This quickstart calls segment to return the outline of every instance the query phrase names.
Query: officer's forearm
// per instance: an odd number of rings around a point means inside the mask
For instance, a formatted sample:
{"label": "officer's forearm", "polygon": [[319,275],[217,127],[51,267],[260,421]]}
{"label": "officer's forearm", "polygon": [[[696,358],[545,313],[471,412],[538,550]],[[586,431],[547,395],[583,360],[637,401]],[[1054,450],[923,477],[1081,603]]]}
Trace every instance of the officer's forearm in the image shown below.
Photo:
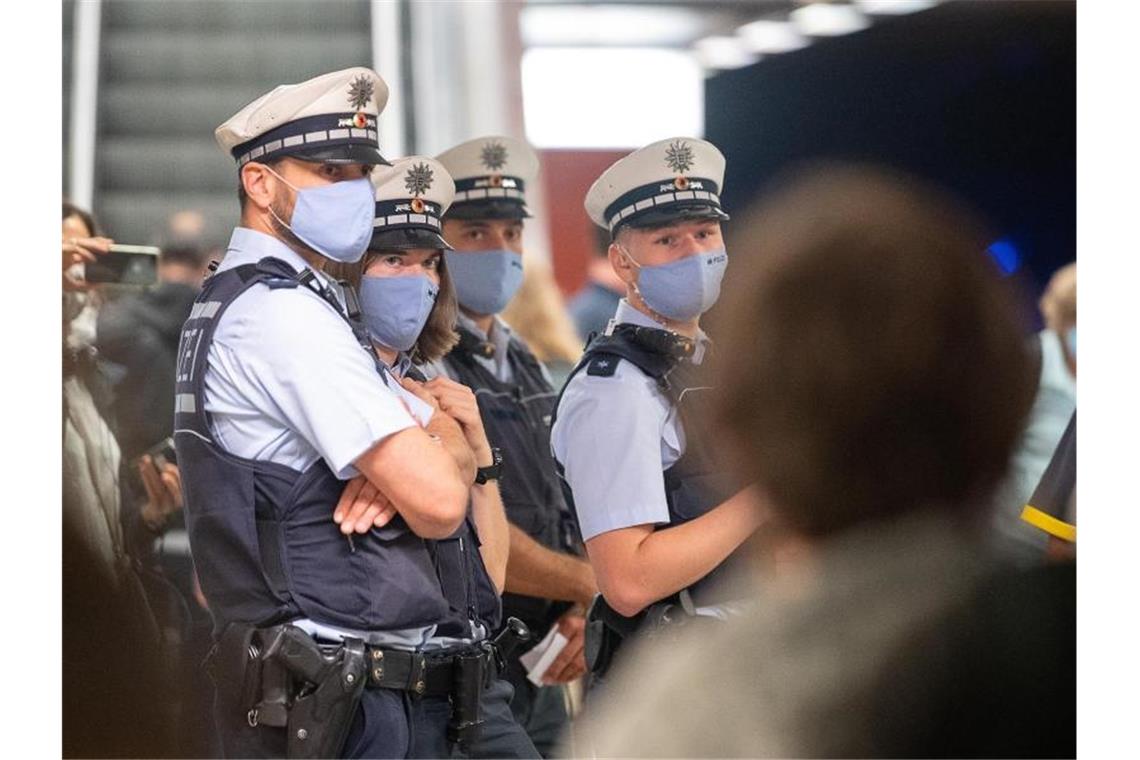
{"label": "officer's forearm", "polygon": [[746,488],[702,516],[680,525],[654,530],[652,525],[635,526],[607,532],[589,539],[586,545],[602,593],[609,604],[622,615],[633,616],[652,603],[692,585],[712,571],[765,522],[768,512],[757,493]]}
{"label": "officer's forearm", "polygon": [[419,427],[410,427],[385,438],[355,460],[354,465],[394,506],[414,533],[424,538],[435,539],[448,537],[459,527],[466,513],[470,487],[459,471],[452,456]]}
{"label": "officer's forearm", "polygon": [[541,598],[576,602],[588,606],[597,592],[597,586],[593,571],[588,563],[575,556],[550,550],[512,523],[509,527],[510,537],[510,552],[506,569],[506,590],[513,593]]}
{"label": "officer's forearm", "polygon": [[510,546],[508,525],[497,482],[493,480],[481,485],[475,485],[471,488],[472,514],[480,542],[480,553],[485,567],[499,595],[504,589]]}
{"label": "officer's forearm", "polygon": [[451,455],[465,482],[469,484],[474,482],[477,467],[474,455],[459,424],[444,412],[435,412],[425,429],[429,434],[438,437],[445,450]]}

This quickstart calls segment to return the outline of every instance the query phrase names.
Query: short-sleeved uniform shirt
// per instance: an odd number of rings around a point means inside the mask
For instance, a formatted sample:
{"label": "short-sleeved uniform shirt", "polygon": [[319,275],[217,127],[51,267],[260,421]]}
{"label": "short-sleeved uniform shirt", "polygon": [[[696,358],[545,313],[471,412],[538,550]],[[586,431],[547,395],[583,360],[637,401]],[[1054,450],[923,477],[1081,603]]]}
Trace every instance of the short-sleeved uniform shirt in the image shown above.
{"label": "short-sleeved uniform shirt", "polygon": [[[226,451],[246,459],[274,462],[302,472],[322,457],[339,478],[347,481],[358,474],[353,462],[385,437],[418,424],[402,401],[380,378],[374,360],[360,345],[342,315],[309,287],[271,289],[259,282],[234,301],[221,316],[207,356],[203,401],[215,442]],[[241,227],[235,229],[219,272],[274,256],[300,272],[308,266],[303,258],[272,236]],[[416,647],[426,642],[434,632],[434,626],[406,631],[376,632],[343,631],[302,619],[297,625],[323,637],[359,636],[371,642]],[[319,273],[326,285],[333,284]]]}
{"label": "short-sleeved uniform shirt", "polygon": [[[554,455],[564,468],[563,476],[571,488],[583,541],[605,532],[645,524],[665,524],[670,523],[662,473],[680,459],[685,450],[685,435],[677,409],[657,386],[656,382],[629,361],[621,360],[613,376],[593,376],[579,370],[565,388],[552,430],[551,444]],[[607,333],[617,324],[627,323],[660,329],[660,325],[621,299]],[[709,339],[701,332],[693,359],[697,364],[702,360]]]}

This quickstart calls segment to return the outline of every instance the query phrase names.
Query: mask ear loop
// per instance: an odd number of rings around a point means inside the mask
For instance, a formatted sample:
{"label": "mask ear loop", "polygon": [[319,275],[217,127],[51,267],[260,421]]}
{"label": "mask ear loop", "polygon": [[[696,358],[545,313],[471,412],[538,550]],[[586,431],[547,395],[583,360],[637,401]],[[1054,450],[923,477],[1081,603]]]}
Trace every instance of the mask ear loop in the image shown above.
{"label": "mask ear loop", "polygon": [[[660,324],[669,332],[675,334],[680,334],[668,327],[669,320],[654,310],[651,307],[640,292],[636,282],[630,284],[630,286],[633,291],[641,302],[649,312],[652,319]],[[625,246],[615,241],[614,243],[623,254],[639,271],[643,268],[641,264],[634,259],[631,254]]]}
{"label": "mask ear loop", "polygon": [[[262,164],[262,166],[293,191],[299,198],[300,190],[283,177],[268,164]],[[271,204],[269,207],[269,212],[277,222],[294,234],[296,235],[291,226],[277,215]]]}

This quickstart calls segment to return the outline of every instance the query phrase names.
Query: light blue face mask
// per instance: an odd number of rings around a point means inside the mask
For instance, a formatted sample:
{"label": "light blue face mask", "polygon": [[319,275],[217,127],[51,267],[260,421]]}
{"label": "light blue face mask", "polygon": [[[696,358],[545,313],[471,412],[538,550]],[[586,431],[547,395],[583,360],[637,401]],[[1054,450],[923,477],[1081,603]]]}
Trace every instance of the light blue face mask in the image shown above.
{"label": "light blue face mask", "polygon": [[420,274],[394,277],[363,276],[359,290],[359,300],[363,320],[372,338],[383,347],[400,351],[410,350],[423,330],[438,296],[439,288],[428,276]]}
{"label": "light blue face mask", "polygon": [[719,297],[723,277],[728,261],[727,252],[721,249],[690,256],[671,263],[652,266],[639,264],[623,246],[619,246],[625,255],[639,270],[635,291],[650,308],[662,316],[675,321],[688,321],[698,317],[712,307]]}
{"label": "light blue face mask", "polygon": [[446,264],[456,291],[458,303],[467,310],[478,315],[493,315],[503,310],[516,293],[523,279],[522,258],[520,254],[506,250],[487,251],[444,251]]}
{"label": "light blue face mask", "polygon": [[1077,353],[1077,328],[1073,327],[1066,333],[1066,340],[1070,354],[1075,360]]}
{"label": "light blue face mask", "polygon": [[369,178],[339,181],[328,185],[304,188],[296,188],[271,168],[266,168],[297,193],[290,225],[285,223],[270,207],[270,212],[278,222],[288,229],[308,246],[327,258],[344,263],[355,263],[362,258],[371,239],[373,228],[372,224],[375,210],[374,189]]}

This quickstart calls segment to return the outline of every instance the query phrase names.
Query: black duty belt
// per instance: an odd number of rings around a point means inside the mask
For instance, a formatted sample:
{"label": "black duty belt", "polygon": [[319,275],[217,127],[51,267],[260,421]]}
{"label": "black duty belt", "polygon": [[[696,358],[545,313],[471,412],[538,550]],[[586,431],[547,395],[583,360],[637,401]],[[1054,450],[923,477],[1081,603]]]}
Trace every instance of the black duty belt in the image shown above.
{"label": "black duty belt", "polygon": [[[410,652],[374,646],[366,646],[365,659],[368,669],[367,687],[406,690],[422,696],[447,696],[453,691],[455,682],[455,661],[458,654],[453,650],[437,653]],[[471,653],[486,658],[490,664],[495,659],[489,651],[472,647]]]}

